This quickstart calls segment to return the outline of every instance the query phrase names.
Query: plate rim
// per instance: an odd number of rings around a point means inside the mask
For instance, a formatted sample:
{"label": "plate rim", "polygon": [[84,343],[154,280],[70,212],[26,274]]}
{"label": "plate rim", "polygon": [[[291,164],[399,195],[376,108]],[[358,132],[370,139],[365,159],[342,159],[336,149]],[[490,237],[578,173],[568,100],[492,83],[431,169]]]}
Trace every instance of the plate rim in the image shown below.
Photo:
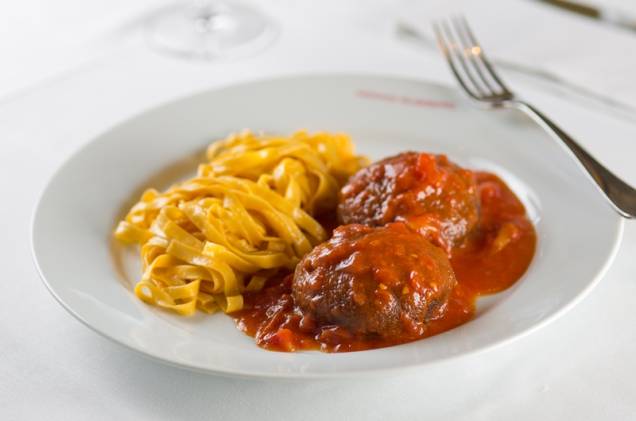
{"label": "plate rim", "polygon": [[[396,374],[444,363],[485,353],[504,346],[523,338],[546,326],[561,317],[587,297],[605,275],[614,261],[622,243],[625,219],[613,211],[615,216],[613,243],[604,262],[581,290],[557,310],[542,320],[516,333],[482,346],[460,353],[438,357],[434,360],[428,360],[390,367],[355,369],[338,372],[304,372],[300,371],[288,372],[225,370],[219,367],[205,367],[198,365],[175,361],[157,354],[146,348],[138,347],[112,336],[92,325],[63,300],[47,279],[41,267],[36,250],[36,226],[42,202],[48,190],[62,171],[85,150],[103,139],[106,135],[137,118],[171,104],[199,96],[231,89],[242,86],[281,81],[323,78],[327,79],[344,78],[379,79],[422,84],[449,91],[456,91],[452,85],[426,79],[385,73],[341,72],[307,72],[278,75],[244,80],[216,87],[207,88],[177,96],[131,114],[110,124],[107,128],[92,135],[68,154],[48,176],[47,181],[39,192],[31,213],[29,227],[30,250],[33,263],[40,279],[48,291],[60,305],[78,321],[101,336],[150,360],[189,371],[211,375],[234,378],[261,379],[265,378],[298,380],[303,379],[322,379],[376,377],[388,374]],[[581,173],[581,177],[587,179],[586,174]]]}

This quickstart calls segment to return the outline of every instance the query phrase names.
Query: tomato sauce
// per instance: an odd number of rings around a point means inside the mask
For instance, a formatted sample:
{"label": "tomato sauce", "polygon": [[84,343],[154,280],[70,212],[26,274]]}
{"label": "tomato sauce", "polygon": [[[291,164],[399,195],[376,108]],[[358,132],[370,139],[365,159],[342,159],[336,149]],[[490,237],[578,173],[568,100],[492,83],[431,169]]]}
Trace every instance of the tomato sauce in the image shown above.
{"label": "tomato sauce", "polygon": [[494,174],[483,172],[475,172],[477,191],[480,200],[479,219],[476,227],[461,244],[454,246],[450,252],[450,261],[457,281],[443,310],[429,323],[424,333],[417,337],[407,336],[402,338],[387,340],[375,335],[353,335],[345,329],[336,325],[319,326],[295,305],[291,292],[291,274],[282,274],[270,279],[262,291],[245,295],[245,308],[233,315],[239,328],[247,334],[254,337],[257,344],[266,349],[279,351],[318,350],[329,352],[342,352],[364,350],[395,345],[435,335],[465,323],[474,317],[476,300],[479,296],[499,292],[511,286],[521,277],[528,267],[535,253],[536,237],[534,228],[527,216],[523,205],[505,183]]}

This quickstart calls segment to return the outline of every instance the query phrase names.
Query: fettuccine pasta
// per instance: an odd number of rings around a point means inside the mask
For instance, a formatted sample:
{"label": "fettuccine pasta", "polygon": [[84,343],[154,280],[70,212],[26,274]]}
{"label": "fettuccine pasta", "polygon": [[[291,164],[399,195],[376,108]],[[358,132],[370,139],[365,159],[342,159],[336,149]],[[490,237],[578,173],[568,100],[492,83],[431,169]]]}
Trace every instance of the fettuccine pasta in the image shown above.
{"label": "fettuccine pasta", "polygon": [[257,136],[247,131],[214,143],[207,150],[208,161],[200,166],[196,177],[173,186],[163,193],[149,188],[115,229],[115,237],[122,242],[140,244],[143,274],[135,289],[135,295],[146,303],[174,311],[182,315],[191,315],[198,309],[210,313],[219,310],[229,313],[243,308],[243,292],[260,290],[268,278],[281,269],[293,269],[301,257],[328,235],[313,216],[335,209],[339,189],[349,177],[367,163],[365,158],[355,155],[352,142],[346,135],[338,134],[297,132],[290,137]]}

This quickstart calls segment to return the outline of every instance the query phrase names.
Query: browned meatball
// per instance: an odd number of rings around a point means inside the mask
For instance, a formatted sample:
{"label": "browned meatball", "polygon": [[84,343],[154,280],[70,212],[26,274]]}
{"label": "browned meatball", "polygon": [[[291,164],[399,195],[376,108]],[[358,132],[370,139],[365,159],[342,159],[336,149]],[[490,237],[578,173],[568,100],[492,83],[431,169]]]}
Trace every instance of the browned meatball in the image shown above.
{"label": "browned meatball", "polygon": [[375,163],[357,172],[341,190],[341,198],[338,210],[339,218],[343,224],[357,223],[373,226],[380,226],[396,220],[406,221],[412,227],[418,230],[434,243],[449,252],[451,248],[459,243],[473,228],[477,222],[479,205],[475,177],[471,171],[463,169],[448,160],[446,156],[412,152],[406,152],[396,156],[390,157]]}
{"label": "browned meatball", "polygon": [[401,340],[422,335],[426,328],[427,321],[439,315],[456,281],[449,260],[443,251],[401,223],[393,223],[382,227],[375,228],[356,224],[338,227],[330,240],[316,247],[302,259],[296,268],[292,284],[292,292],[296,305],[320,324],[342,326],[354,334],[376,334],[385,339]]}

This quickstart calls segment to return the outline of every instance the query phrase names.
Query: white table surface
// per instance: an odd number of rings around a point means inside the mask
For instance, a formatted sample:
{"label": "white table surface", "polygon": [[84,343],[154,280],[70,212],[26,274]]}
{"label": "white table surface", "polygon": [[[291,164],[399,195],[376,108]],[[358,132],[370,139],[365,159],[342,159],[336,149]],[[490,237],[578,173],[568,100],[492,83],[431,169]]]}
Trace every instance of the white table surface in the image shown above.
{"label": "white table surface", "polygon": [[[188,372],[150,361],[100,337],[67,314],[42,285],[32,263],[29,239],[30,218],[37,196],[54,170],[78,147],[112,125],[155,104],[207,88],[273,75],[334,71],[374,73],[415,77],[452,84],[444,64],[437,55],[393,40],[381,10],[390,9],[390,2],[375,2],[379,12],[351,19],[351,11],[320,13],[308,24],[297,17],[302,8],[281,0],[271,2],[269,10],[283,21],[283,35],[271,49],[251,58],[227,63],[194,63],[172,59],[150,51],[134,34],[96,53],[85,46],[83,56],[68,47],[78,55],[38,73],[32,67],[40,58],[14,62],[11,78],[0,79],[0,118],[0,233],[0,257],[2,288],[0,295],[0,419],[136,419],[263,419],[338,419],[559,420],[636,420],[636,223],[628,221],[619,254],[601,283],[586,299],[560,319],[537,332],[502,348],[398,376],[362,380],[294,382],[265,380],[259,381],[222,378]],[[510,82],[565,127],[586,147],[632,184],[636,184],[636,123],[604,115],[510,75]],[[633,54],[620,64],[627,70],[636,68]],[[77,20],[72,16],[60,21],[70,25]]]}

